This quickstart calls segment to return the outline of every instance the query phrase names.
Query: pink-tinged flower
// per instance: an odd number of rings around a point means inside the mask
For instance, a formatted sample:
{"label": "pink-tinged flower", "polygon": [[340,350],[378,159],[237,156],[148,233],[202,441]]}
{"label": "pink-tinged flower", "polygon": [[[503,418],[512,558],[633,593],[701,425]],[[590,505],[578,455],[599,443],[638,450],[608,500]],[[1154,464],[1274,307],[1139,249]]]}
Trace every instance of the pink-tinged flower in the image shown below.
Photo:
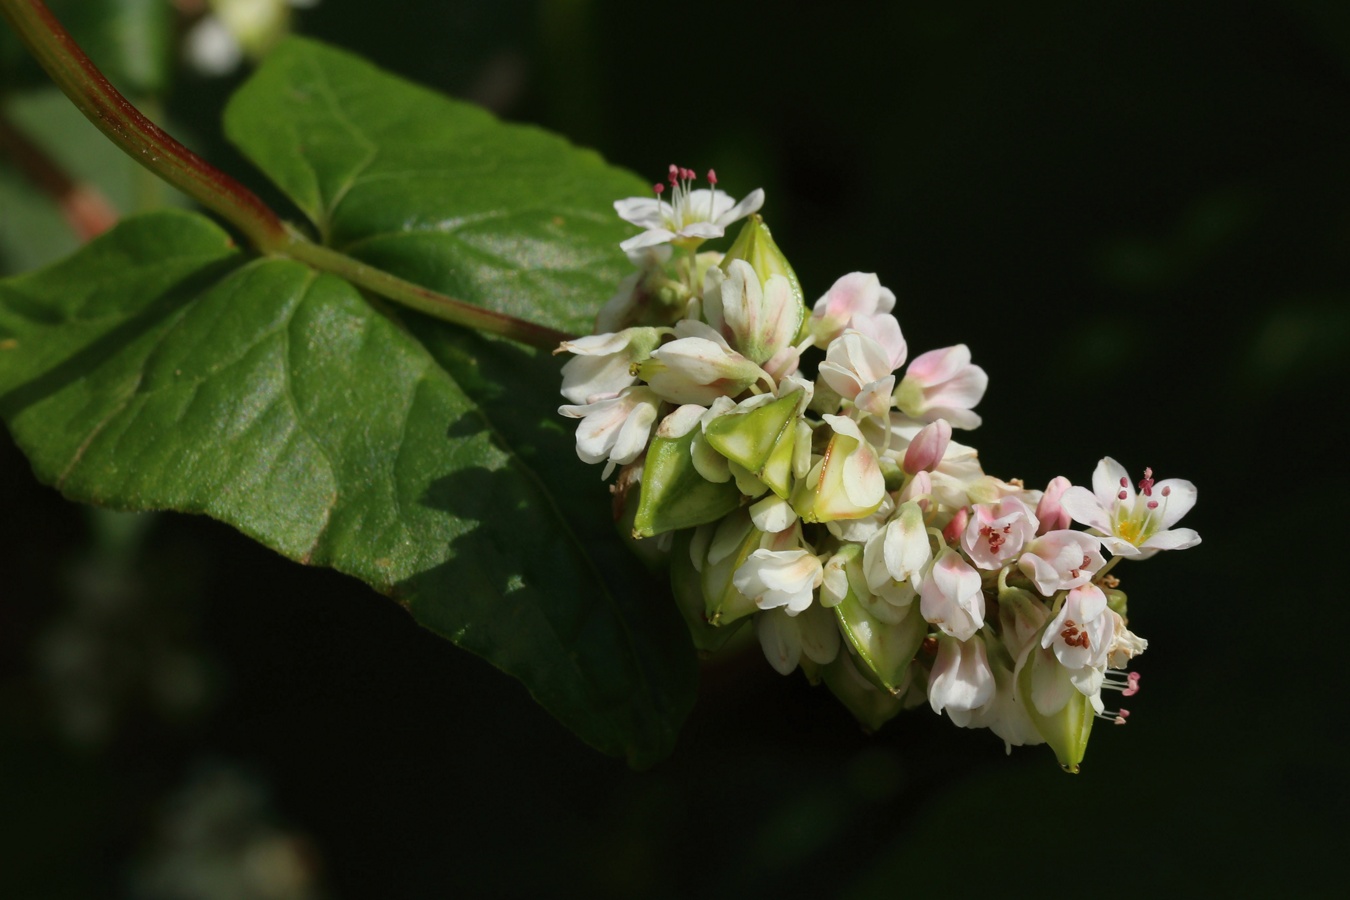
{"label": "pink-tinged flower", "polygon": [[554,353],[569,352],[576,355],[562,367],[563,384],[561,392],[573,404],[585,404],[596,398],[614,395],[635,383],[636,377],[631,371],[632,364],[644,360],[669,330],[660,328],[634,327],[616,333],[590,335],[563,342]]}
{"label": "pink-tinged flower", "polygon": [[819,375],[834,392],[868,414],[882,416],[891,408],[891,395],[894,385],[894,376],[885,349],[874,340],[857,331],[849,330],[831,342],[826,350],[826,361],[819,365]]}
{"label": "pink-tinged flower", "polygon": [[1064,493],[1072,486],[1070,481],[1063,476],[1057,476],[1051,480],[1041,497],[1036,508],[1036,516],[1039,523],[1038,534],[1069,528],[1071,518],[1067,511],[1063,509],[1061,501]]}
{"label": "pink-tinged flower", "polygon": [[[826,345],[848,329],[861,330],[890,328],[877,320],[886,319],[895,322],[891,313],[896,301],[894,293],[882,286],[874,273],[855,272],[840,277],[824,296],[815,303],[809,323],[810,330],[818,345]],[[896,322],[894,336],[900,339],[900,361],[891,366],[892,370],[902,364],[905,352],[904,344]],[[878,341],[885,346],[887,341]]]}
{"label": "pink-tinged flower", "polygon": [[921,600],[921,612],[926,621],[937,626],[945,633],[962,641],[969,640],[984,624],[985,605],[980,575],[954,549],[946,548],[940,554],[923,582],[920,592]]}
{"label": "pink-tinged flower", "polygon": [[1032,581],[1043,596],[1050,597],[1058,590],[1069,590],[1086,584],[1105,563],[1098,539],[1083,532],[1065,529],[1049,532],[1036,538],[1027,544],[1017,563],[1020,570]]}
{"label": "pink-tinged flower", "polygon": [[962,537],[962,547],[979,568],[996,571],[1006,562],[1019,554],[1026,543],[1035,536],[1037,525],[1035,515],[1027,504],[1015,497],[1006,497],[996,503],[976,504]]}
{"label": "pink-tinged flower", "polygon": [[1057,616],[1051,621],[1042,638],[1041,647],[1052,651],[1067,673],[1070,681],[1079,692],[1093,700],[1094,708],[1101,712],[1100,690],[1113,636],[1114,624],[1104,593],[1096,585],[1089,583],[1070,590]]}
{"label": "pink-tinged flower", "polygon": [[652,389],[644,387],[628,387],[616,396],[599,400],[585,405],[564,405],[559,408],[559,413],[565,416],[583,419],[577,430],[577,450],[579,458],[590,464],[608,460],[601,478],[607,478],[616,465],[625,465],[633,461],[644,451],[657,415],[660,399]]}
{"label": "pink-tinged flower", "polygon": [[762,610],[783,607],[791,617],[804,611],[811,605],[814,589],[820,585],[823,578],[823,568],[818,558],[804,549],[780,550],[757,549],[737,568],[732,580],[736,588]]}
{"label": "pink-tinged flower", "polygon": [[728,225],[757,211],[764,202],[763,189],[756,189],[738,203],[726,193],[715,188],[717,181],[715,172],[710,170],[707,176],[714,189],[692,189],[695,172],[671,164],[670,171],[671,202],[660,199],[666,189],[664,184],[653,185],[655,197],[635,197],[616,201],[613,206],[621,218],[644,229],[643,233],[622,242],[619,247],[626,252],[668,243],[692,249],[708,239],[721,237]]}
{"label": "pink-tinged flower", "polygon": [[1074,520],[1100,532],[1102,544],[1115,555],[1139,559],[1149,558],[1160,550],[1183,549],[1200,543],[1200,536],[1190,528],[1174,529],[1170,528],[1196,503],[1197,490],[1190,481],[1171,479],[1154,483],[1151,469],[1146,469],[1137,495],[1124,468],[1112,458],[1106,457],[1100,461],[1093,474],[1093,492],[1077,486],[1065,491],[1060,503]]}
{"label": "pink-tinged flower", "polygon": [[910,443],[904,456],[902,468],[908,474],[912,475],[922,472],[931,472],[940,465],[951,439],[952,428],[945,419],[939,419],[923,427]]}
{"label": "pink-tinged flower", "polygon": [[645,381],[664,399],[681,404],[691,403],[706,406],[722,396],[735,396],[760,380],[769,381],[767,374],[755,364],[730,348],[721,334],[702,322],[683,319],[674,328],[677,339],[651,351],[648,359],[638,365],[638,377]]}
{"label": "pink-tinged flower", "polygon": [[[955,722],[959,714],[970,712],[984,706],[994,699],[996,687],[994,674],[990,666],[984,640],[977,634],[970,640],[962,641],[946,636],[939,638],[937,655],[929,677],[928,698],[933,711],[939,714],[946,708]],[[969,716],[959,716],[967,721]]]}
{"label": "pink-tinged flower", "polygon": [[948,420],[954,428],[971,429],[978,427],[982,418],[971,410],[982,398],[987,387],[988,375],[979,367],[971,364],[970,350],[963,344],[927,352],[911,361],[895,393],[895,405],[909,418],[927,422],[942,418]]}

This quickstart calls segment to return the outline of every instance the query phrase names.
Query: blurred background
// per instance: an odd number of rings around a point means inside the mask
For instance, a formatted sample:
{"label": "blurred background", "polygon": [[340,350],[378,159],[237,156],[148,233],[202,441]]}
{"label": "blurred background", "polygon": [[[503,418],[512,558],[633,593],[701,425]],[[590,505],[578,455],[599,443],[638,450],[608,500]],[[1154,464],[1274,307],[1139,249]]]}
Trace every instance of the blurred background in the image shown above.
{"label": "blurred background", "polygon": [[[28,464],[0,430],[0,897],[270,898],[582,895],[596,897],[896,896],[910,890],[1065,894],[1145,886],[1329,894],[1346,841],[1345,677],[1341,512],[1350,500],[1344,445],[1350,321],[1350,3],[1241,0],[904,4],[838,0],[797,17],[772,4],[690,1],[674,6],[607,0],[327,0],[288,12],[290,28],[360,53],[398,74],[567,136],[656,181],[670,162],[716,171],[733,196],[764,186],[766,219],[813,300],[844,272],[874,269],[894,292],[911,354],[964,341],[991,377],[974,443],[988,472],[1040,486],[1059,473],[1084,484],[1101,456],[1197,483],[1201,500],[1185,522],[1205,538],[1198,548],[1119,568],[1135,630],[1150,640],[1129,728],[1097,727],[1081,775],[1063,775],[1046,747],[1004,750],[992,733],[957,729],[921,707],[868,737],[825,689],[774,674],[757,651],[704,666],[700,700],[671,759],[641,774],[588,749],[532,704],[520,685],[415,625],[402,610],[349,578],[292,564],[212,521],[178,515],[124,515],[74,506],[34,481]],[[108,216],[179,201],[122,158],[49,87],[6,31],[0,39],[0,275],[62,257]],[[220,135],[219,111],[252,64],[198,1],[85,0],[52,4],[114,81],[199,152],[286,208]],[[76,183],[97,196],[70,204]]]}

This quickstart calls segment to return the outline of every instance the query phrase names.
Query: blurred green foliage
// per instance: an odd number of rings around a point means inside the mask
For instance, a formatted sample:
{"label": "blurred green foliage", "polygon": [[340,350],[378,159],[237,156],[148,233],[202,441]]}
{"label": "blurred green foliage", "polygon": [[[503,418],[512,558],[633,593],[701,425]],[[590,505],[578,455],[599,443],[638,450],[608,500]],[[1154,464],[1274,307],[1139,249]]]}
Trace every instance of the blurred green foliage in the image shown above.
{"label": "blurred green foliage", "polygon": [[[807,16],[702,0],[672,8],[614,1],[406,2],[394,14],[376,4],[329,0],[297,17],[299,28],[410,78],[566,134],[651,179],[671,163],[715,168],[732,194],[763,185],[773,232],[813,300],[843,271],[874,270],[900,297],[897,312],[913,352],[964,340],[992,377],[976,442],[987,470],[1037,485],[1060,473],[1082,483],[1101,455],[1197,483],[1199,548],[1122,570],[1135,627],[1151,641],[1129,728],[1098,731],[1080,777],[1062,776],[1044,747],[1004,753],[991,734],[961,731],[919,709],[868,738],[824,691],[773,674],[754,651],[704,668],[700,701],[672,759],[643,775],[581,747],[511,683],[413,624],[401,611],[335,574],[300,568],[203,519],[157,518],[125,562],[148,585],[174,585],[197,623],[174,637],[218,674],[194,716],[168,715],[149,699],[125,703],[108,737],[94,744],[63,731],[43,649],[82,602],[72,574],[95,540],[87,513],[35,484],[12,444],[0,448],[6,579],[0,610],[0,791],[9,814],[0,874],[11,896],[153,895],[169,822],[199,791],[204,760],[242,772],[252,823],[224,835],[288,835],[291,896],[525,896],[570,889],[600,897],[731,897],[783,892],[869,897],[926,889],[1080,892],[1099,885],[1318,895],[1333,876],[1314,861],[1341,847],[1347,787],[1337,713],[1347,685],[1335,615],[1342,589],[1314,531],[1350,499],[1340,435],[1350,320],[1350,20],[1343,2],[1277,1],[903,5],[847,0]],[[222,140],[218,116],[233,79],[207,79],[177,67],[161,99],[197,148],[287,208]],[[9,271],[34,259],[18,217],[38,228],[40,199],[0,173],[0,261]],[[104,156],[91,129],[77,157]],[[110,173],[79,173],[117,195]]]}

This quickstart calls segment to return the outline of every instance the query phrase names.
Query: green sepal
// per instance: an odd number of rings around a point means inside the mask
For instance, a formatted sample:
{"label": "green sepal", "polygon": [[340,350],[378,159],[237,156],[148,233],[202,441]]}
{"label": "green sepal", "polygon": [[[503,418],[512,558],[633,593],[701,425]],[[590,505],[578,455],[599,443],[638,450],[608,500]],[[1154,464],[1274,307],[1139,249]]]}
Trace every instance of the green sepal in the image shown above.
{"label": "green sepal", "polygon": [[1066,772],[1077,774],[1085,753],[1095,714],[1089,698],[1082,694],[1071,684],[1067,684],[1068,700],[1061,709],[1049,716],[1039,713],[1032,696],[1032,688],[1037,675],[1068,681],[1068,673],[1055,657],[1053,651],[1041,648],[1039,633],[1020,661],[1015,676],[1018,698],[1036,729],[1055,753],[1060,765]]}
{"label": "green sepal", "polygon": [[[912,602],[899,623],[888,623],[873,615],[862,597],[870,595],[863,575],[861,545],[851,544],[840,551],[851,556],[845,566],[849,587],[848,593],[833,610],[844,637],[857,655],[856,666],[860,673],[882,689],[896,696],[903,691],[905,678],[911,663],[929,629],[917,602]],[[885,600],[876,597],[875,603],[884,604]]]}
{"label": "green sepal", "polygon": [[851,654],[842,650],[834,661],[823,667],[821,673],[822,679],[831,692],[843,703],[867,731],[875,732],[904,709],[902,698],[877,687],[860,672]]}
{"label": "green sepal", "polygon": [[681,437],[670,439],[653,437],[645,458],[639,503],[633,526],[633,536],[643,538],[682,528],[688,528],[715,521],[740,506],[741,494],[734,482],[717,483],[706,480],[694,467],[691,452],[691,446],[699,430],[695,427]]}
{"label": "green sepal", "polygon": [[751,522],[748,510],[738,510],[719,523],[709,548],[734,542],[735,548],[714,563],[705,558],[702,571],[702,582],[706,620],[715,627],[724,627],[744,618],[757,610],[754,602],[739,591],[733,583],[734,573],[751,553],[759,549],[763,535]]}
{"label": "green sepal", "polygon": [[710,653],[721,649],[749,618],[743,617],[726,626],[715,626],[708,621],[701,574],[695,567],[689,552],[694,530],[686,529],[675,533],[672,551],[670,572],[672,589],[677,605],[687,624],[695,647],[701,652]]}
{"label": "green sepal", "polygon": [[783,275],[790,285],[799,310],[797,336],[800,341],[806,318],[804,296],[801,285],[794,271],[777,245],[760,215],[756,214],[748,218],[722,260],[720,265],[724,272],[729,270],[731,262],[738,259],[745,261],[754,269],[762,284],[773,274]]}
{"label": "green sepal", "polygon": [[729,460],[754,473],[760,473],[779,444],[786,434],[790,444],[796,412],[803,393],[799,390],[777,399],[760,405],[746,412],[734,412],[714,418],[706,427],[705,436],[710,445]]}
{"label": "green sepal", "polygon": [[798,480],[790,501],[794,509],[805,523],[824,522],[842,519],[862,518],[876,511],[884,497],[884,492],[873,505],[865,507],[854,505],[844,486],[844,468],[849,457],[860,449],[875,456],[870,447],[864,448],[862,442],[848,435],[835,432],[824,454],[804,479]]}

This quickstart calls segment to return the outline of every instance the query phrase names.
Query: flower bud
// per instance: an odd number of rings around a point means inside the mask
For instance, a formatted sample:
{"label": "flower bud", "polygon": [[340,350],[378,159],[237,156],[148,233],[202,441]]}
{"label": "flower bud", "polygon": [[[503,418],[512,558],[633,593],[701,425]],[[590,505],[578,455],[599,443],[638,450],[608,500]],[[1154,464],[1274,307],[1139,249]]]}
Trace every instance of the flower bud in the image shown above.
{"label": "flower bud", "polygon": [[652,351],[649,358],[636,366],[636,374],[663,398],[674,403],[708,405],[721,396],[735,396],[767,376],[757,365],[730,348],[721,335],[703,323],[683,320],[675,327],[676,339]]}
{"label": "flower bud", "polygon": [[922,471],[930,472],[936,469],[941,462],[951,438],[951,425],[944,419],[939,419],[923,427],[910,443],[904,458],[903,468],[906,473],[912,475]]}
{"label": "flower bud", "polygon": [[1063,476],[1057,476],[1051,480],[1038,503],[1035,514],[1039,524],[1037,534],[1042,535],[1051,531],[1070,529],[1071,518],[1067,510],[1063,508],[1060,501],[1064,493],[1072,486],[1069,480]]}
{"label": "flower bud", "polygon": [[772,275],[762,283],[753,268],[743,260],[724,261],[725,277],[716,277],[719,270],[710,270],[703,296],[703,313],[710,326],[718,330],[737,351],[757,364],[763,364],[791,345],[800,326],[802,308],[786,278],[780,275]]}
{"label": "flower bud", "polygon": [[799,281],[788,261],[774,241],[768,228],[760,215],[753,215],[748,218],[722,260],[721,266],[728,274],[731,261],[743,260],[754,270],[761,283],[767,283],[772,276],[779,276],[786,280],[797,311],[795,315],[798,329],[802,326],[805,315],[804,295]]}

